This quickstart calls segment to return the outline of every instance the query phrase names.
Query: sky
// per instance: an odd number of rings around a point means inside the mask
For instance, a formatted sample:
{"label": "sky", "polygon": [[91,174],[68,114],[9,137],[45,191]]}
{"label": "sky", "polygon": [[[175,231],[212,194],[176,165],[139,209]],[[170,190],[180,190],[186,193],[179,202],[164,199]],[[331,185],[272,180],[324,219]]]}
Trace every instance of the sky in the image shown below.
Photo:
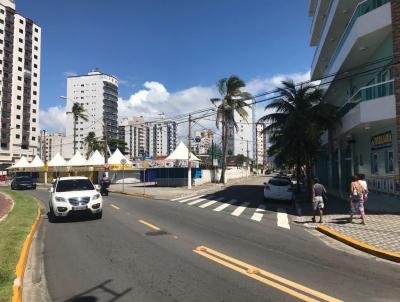
{"label": "sky", "polygon": [[[210,106],[210,98],[219,96],[214,85],[220,79],[234,74],[241,77],[248,85],[245,90],[255,94],[275,87],[284,77],[293,77],[297,82],[308,79],[314,49],[309,46],[309,32],[311,19],[308,15],[308,0],[204,0],[200,1],[188,0],[115,0],[111,1],[97,0],[16,0],[16,6],[19,13],[34,20],[42,29],[41,88],[40,92],[41,128],[51,131],[65,131],[65,114],[64,101],[58,97],[66,94],[66,76],[85,73],[97,67],[105,73],[115,75],[120,80],[119,91],[119,116],[141,115],[151,118],[162,112],[169,116]],[[263,113],[260,105],[258,115]]]}

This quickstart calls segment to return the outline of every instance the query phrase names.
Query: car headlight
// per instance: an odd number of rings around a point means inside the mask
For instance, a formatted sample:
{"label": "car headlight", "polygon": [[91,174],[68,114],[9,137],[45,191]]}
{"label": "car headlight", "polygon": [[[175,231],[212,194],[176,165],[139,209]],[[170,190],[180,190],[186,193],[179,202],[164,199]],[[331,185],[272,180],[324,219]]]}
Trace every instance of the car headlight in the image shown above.
{"label": "car headlight", "polygon": [[60,202],[67,202],[67,200],[65,198],[61,197],[55,197],[55,201]]}
{"label": "car headlight", "polygon": [[92,196],[94,197],[91,199],[96,200],[98,199],[102,196],[100,194],[96,194]]}

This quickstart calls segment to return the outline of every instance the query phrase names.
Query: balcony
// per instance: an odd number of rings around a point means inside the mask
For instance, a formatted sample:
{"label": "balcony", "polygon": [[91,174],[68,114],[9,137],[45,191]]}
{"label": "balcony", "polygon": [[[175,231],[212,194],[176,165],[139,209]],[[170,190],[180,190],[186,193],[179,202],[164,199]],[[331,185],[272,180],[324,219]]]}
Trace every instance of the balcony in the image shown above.
{"label": "balcony", "polygon": [[355,64],[359,65],[365,62],[370,58],[372,51],[378,47],[391,30],[391,15],[390,0],[367,0],[359,3],[345,29],[334,52],[333,53],[325,70],[324,75],[334,74],[340,71],[343,65],[346,65],[346,69],[352,68]]}
{"label": "balcony", "polygon": [[396,115],[396,111],[394,91],[394,79],[360,88],[339,110],[339,114],[342,118],[342,122],[341,133],[344,133],[362,124],[392,119],[395,119]]}

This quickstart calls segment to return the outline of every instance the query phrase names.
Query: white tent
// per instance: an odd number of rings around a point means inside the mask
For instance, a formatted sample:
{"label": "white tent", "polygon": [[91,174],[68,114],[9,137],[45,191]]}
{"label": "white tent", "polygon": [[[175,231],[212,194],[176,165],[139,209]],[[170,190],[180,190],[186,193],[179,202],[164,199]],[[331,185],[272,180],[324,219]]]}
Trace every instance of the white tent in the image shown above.
{"label": "white tent", "polygon": [[66,166],[66,162],[64,158],[59,154],[61,153],[57,153],[50,161],[48,164],[49,167],[53,167]]}
{"label": "white tent", "polygon": [[91,156],[88,160],[87,163],[88,166],[96,166],[103,165],[105,164],[105,160],[104,158],[98,150],[96,150]]}
{"label": "white tent", "polygon": [[120,151],[118,148],[115,151],[108,160],[108,164],[115,165],[121,165],[121,160],[124,159],[126,160],[126,163],[124,164],[129,165],[133,163],[127,159]]}
{"label": "white tent", "polygon": [[11,169],[18,168],[28,168],[30,165],[26,157],[24,156],[22,156],[14,165],[10,167]]}
{"label": "white tent", "polygon": [[38,155],[37,154],[30,164],[29,167],[34,168],[39,168],[44,166],[44,164],[42,160],[40,159]]}
{"label": "white tent", "polygon": [[77,153],[67,162],[67,166],[83,166],[87,165],[87,162],[85,158],[83,157],[79,151],[77,151]]}
{"label": "white tent", "polygon": [[[188,160],[189,153],[188,155],[188,149],[185,144],[181,141],[174,151],[165,159],[168,160]],[[192,153],[191,153],[190,157],[190,161],[199,161],[201,160],[197,157]]]}

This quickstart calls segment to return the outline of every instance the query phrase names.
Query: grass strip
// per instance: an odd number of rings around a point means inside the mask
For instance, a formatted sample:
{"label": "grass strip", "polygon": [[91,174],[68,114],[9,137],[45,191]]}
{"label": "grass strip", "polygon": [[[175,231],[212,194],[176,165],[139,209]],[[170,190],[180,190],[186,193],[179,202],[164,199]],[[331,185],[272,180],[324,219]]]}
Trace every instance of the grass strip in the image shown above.
{"label": "grass strip", "polygon": [[7,302],[11,301],[13,283],[15,278],[15,270],[23,244],[30,231],[31,227],[34,222],[37,215],[38,205],[35,199],[31,196],[25,193],[17,192],[5,189],[0,189],[0,192],[3,192],[9,195],[14,201],[14,207],[13,209],[6,219],[0,222],[0,302]]}

